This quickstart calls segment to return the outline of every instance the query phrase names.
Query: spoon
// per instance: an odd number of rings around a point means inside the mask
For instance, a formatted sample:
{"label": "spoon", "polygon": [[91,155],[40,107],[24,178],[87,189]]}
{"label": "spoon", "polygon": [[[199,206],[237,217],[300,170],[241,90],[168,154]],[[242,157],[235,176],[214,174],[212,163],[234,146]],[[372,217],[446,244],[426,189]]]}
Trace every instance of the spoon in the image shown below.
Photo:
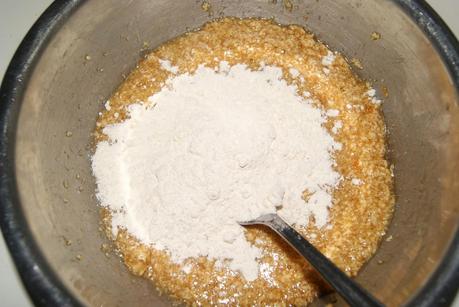
{"label": "spoon", "polygon": [[325,256],[295,230],[276,214],[265,214],[253,220],[240,222],[238,223],[242,226],[257,225],[263,225],[267,226],[273,230],[279,235],[288,243],[316,269],[321,275],[343,298],[349,305],[354,306],[371,307],[384,305],[376,299],[369,293],[344,273]]}

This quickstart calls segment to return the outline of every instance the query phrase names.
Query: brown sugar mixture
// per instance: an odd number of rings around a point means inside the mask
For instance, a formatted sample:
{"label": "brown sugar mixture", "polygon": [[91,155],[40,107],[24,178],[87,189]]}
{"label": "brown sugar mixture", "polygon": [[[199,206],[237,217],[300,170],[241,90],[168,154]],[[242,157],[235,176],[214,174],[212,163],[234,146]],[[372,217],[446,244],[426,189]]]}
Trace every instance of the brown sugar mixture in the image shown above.
{"label": "brown sugar mixture", "polygon": [[[183,73],[193,73],[200,64],[210,67],[218,66],[219,62],[226,61],[231,65],[246,64],[252,69],[257,69],[263,64],[282,68],[285,81],[298,87],[298,94],[314,98],[322,109],[337,111],[325,125],[336,141],[342,143],[342,149],[334,154],[336,170],[343,176],[339,186],[333,193],[333,206],[329,211],[330,221],[328,227],[317,228],[311,222],[308,227],[298,229],[310,242],[350,276],[354,276],[366,261],[374,254],[391,218],[394,206],[391,171],[385,158],[385,128],[378,101],[369,85],[354,75],[344,57],[337,53],[332,54],[329,49],[301,27],[292,25],[281,26],[269,20],[225,18],[205,24],[200,30],[187,33],[162,45],[146,56],[120,86],[110,99],[110,105],[100,115],[97,122],[96,141],[106,140],[101,130],[108,125],[121,122],[128,118],[125,106],[140,101],[147,101],[150,96],[160,91],[171,74],[162,68],[159,59],[167,59]],[[177,301],[190,305],[306,305],[315,299],[326,287],[310,265],[267,229],[256,227],[247,228],[246,239],[263,250],[258,278],[248,283],[242,275],[229,269],[215,266],[215,262],[204,257],[188,259],[185,264],[174,263],[166,251],[156,250],[140,242],[122,229],[114,239],[110,227],[110,210],[102,209],[102,219],[107,228],[107,235],[113,240],[124,262],[132,273],[152,281],[159,290]],[[326,57],[332,55],[332,60]]]}

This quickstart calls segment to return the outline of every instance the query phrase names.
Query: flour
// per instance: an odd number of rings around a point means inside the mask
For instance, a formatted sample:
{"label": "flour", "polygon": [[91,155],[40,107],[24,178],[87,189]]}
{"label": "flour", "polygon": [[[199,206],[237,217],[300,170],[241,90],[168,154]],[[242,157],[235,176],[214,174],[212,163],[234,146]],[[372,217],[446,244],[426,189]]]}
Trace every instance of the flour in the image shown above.
{"label": "flour", "polygon": [[373,88],[370,88],[366,93],[366,94],[370,99],[370,101],[374,104],[379,105],[383,102],[381,100],[376,97],[375,98],[376,92],[377,91]]}
{"label": "flour", "polygon": [[334,125],[331,130],[333,132],[331,133],[337,134],[339,131],[343,126],[343,124],[341,120],[336,120],[338,121],[335,121]]}
{"label": "flour", "polygon": [[108,99],[104,105],[105,109],[108,111],[112,110],[111,109],[110,102]]}
{"label": "flour", "polygon": [[297,78],[300,74],[300,73],[297,69],[293,68],[290,68],[289,71],[290,75],[294,78]]}
{"label": "flour", "polygon": [[[105,127],[103,131],[110,140],[99,142],[91,162],[98,188],[97,195],[100,202],[112,210],[112,229],[115,236],[120,228],[124,228],[139,240],[160,250],[169,251],[172,261],[179,263],[190,257],[205,256],[216,261],[216,266],[225,266],[234,271],[240,271],[248,282],[256,279],[260,273],[267,275],[265,268],[260,268],[257,260],[262,254],[261,250],[250,244],[245,237],[245,229],[236,222],[253,219],[262,214],[277,212],[289,223],[299,226],[307,225],[311,216],[318,227],[327,226],[329,209],[332,204],[332,192],[342,178],[333,168],[334,163],[331,154],[341,148],[323,126],[329,116],[338,116],[337,109],[326,113],[315,106],[312,99],[305,99],[298,95],[296,87],[282,79],[282,69],[265,65],[258,71],[252,71],[245,65],[230,66],[223,61],[217,70],[200,66],[194,74],[182,74],[171,77],[161,91],[149,98],[147,102],[130,105],[127,110],[130,117],[123,122]],[[177,74],[178,69],[163,61],[162,68]],[[302,198],[304,190],[310,195],[306,202]]]}
{"label": "flour", "polygon": [[331,66],[335,60],[336,58],[336,57],[333,52],[329,51],[328,51],[326,56],[322,57],[322,61],[321,61],[323,66]]}
{"label": "flour", "polygon": [[330,117],[335,117],[339,116],[340,113],[339,110],[333,109],[329,109],[328,111],[327,109],[326,115]]}
{"label": "flour", "polygon": [[178,72],[178,68],[179,67],[173,66],[169,60],[164,60],[160,59],[159,62],[161,66],[161,68],[165,70],[174,74],[177,74]]}
{"label": "flour", "polygon": [[371,98],[375,96],[376,94],[376,90],[372,88],[368,90],[366,94]]}

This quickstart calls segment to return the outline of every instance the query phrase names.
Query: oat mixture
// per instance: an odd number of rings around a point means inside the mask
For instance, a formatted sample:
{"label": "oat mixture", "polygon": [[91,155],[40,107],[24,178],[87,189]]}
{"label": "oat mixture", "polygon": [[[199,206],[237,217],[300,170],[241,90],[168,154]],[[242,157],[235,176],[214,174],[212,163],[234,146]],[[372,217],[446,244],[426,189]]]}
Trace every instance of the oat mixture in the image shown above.
{"label": "oat mixture", "polygon": [[[193,73],[200,64],[215,68],[222,61],[227,61],[230,65],[245,64],[254,69],[258,69],[262,63],[283,68],[285,80],[296,85],[301,95],[310,95],[326,110],[338,110],[337,114],[327,122],[326,127],[338,142],[342,143],[342,150],[335,152],[336,169],[344,178],[333,194],[333,206],[330,211],[330,226],[318,229],[312,222],[307,228],[297,229],[339,267],[351,276],[356,275],[360,267],[374,254],[391,218],[394,205],[391,174],[385,156],[385,130],[379,104],[369,86],[354,75],[349,65],[341,55],[335,54],[332,61],[327,60],[328,48],[299,26],[280,26],[269,20],[224,18],[207,24],[197,31],[187,33],[159,47],[149,54],[125,80],[110,99],[110,104],[99,116],[95,133],[95,141],[106,140],[102,130],[106,125],[121,122],[127,118],[126,106],[139,101],[144,101],[162,88],[170,73],[160,68],[160,59],[167,59],[182,72]],[[183,265],[173,263],[167,253],[142,244],[125,231],[120,231],[115,239],[110,233],[110,211],[102,209],[102,221],[107,227],[107,235],[113,240],[124,262],[132,273],[150,279],[158,289],[178,301],[191,305],[227,304],[236,305],[306,305],[327,288],[311,267],[275,235],[265,228],[252,227],[247,230],[246,237],[248,241],[263,249],[259,278],[249,283],[238,273],[222,268],[216,268],[213,262],[206,258],[190,259]],[[292,68],[299,73],[290,73]]]}

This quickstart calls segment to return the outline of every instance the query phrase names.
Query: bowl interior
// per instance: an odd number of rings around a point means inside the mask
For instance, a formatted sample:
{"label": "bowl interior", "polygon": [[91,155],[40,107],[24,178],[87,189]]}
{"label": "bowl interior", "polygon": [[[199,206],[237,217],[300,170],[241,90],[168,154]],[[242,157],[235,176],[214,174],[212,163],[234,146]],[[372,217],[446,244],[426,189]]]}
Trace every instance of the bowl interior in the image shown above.
{"label": "bowl interior", "polygon": [[[95,184],[90,170],[91,134],[95,127],[95,120],[105,101],[142,56],[145,41],[152,48],[215,17],[226,16],[275,18],[277,22],[300,24],[317,34],[318,38],[348,57],[360,59],[365,69],[356,71],[364,78],[371,78],[378,89],[387,88],[389,94],[383,105],[388,131],[388,158],[394,166],[397,202],[395,215],[386,238],[377,253],[361,272],[357,280],[388,305],[398,305],[405,302],[419,290],[437,266],[452,238],[458,219],[457,199],[459,195],[459,166],[458,99],[455,88],[442,60],[426,36],[398,5],[391,1],[330,0],[293,2],[293,7],[286,5],[291,1],[246,0],[234,1],[212,0],[210,12],[202,10],[200,2],[156,0],[118,1],[101,0],[82,2],[52,36],[35,64],[24,95],[17,126],[15,152],[15,167],[20,203],[37,244],[48,263],[65,285],[82,303],[95,306],[168,305],[167,298],[159,296],[149,283],[128,273],[119,259],[114,254],[104,255],[100,246],[107,241],[99,229],[98,209],[94,194]],[[381,40],[373,41],[369,38],[374,30],[382,35]]]}

